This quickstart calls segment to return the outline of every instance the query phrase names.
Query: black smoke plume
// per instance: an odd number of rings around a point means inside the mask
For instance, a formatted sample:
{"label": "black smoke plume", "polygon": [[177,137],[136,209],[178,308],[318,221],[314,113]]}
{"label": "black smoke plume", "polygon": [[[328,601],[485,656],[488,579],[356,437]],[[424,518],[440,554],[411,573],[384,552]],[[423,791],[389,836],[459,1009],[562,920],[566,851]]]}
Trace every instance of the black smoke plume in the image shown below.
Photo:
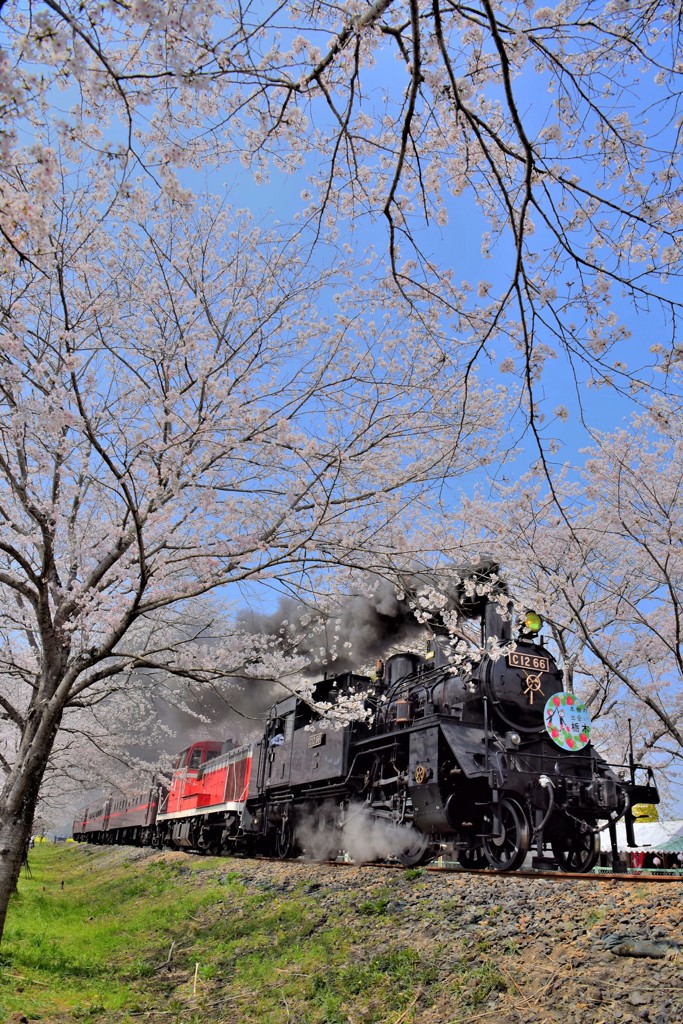
{"label": "black smoke plume", "polygon": [[264,615],[248,610],[240,615],[238,625],[245,631],[277,637],[296,654],[309,657],[309,675],[318,674],[325,670],[343,671],[361,666],[370,660],[383,656],[389,646],[411,642],[428,629],[438,634],[445,634],[440,605],[423,609],[429,613],[428,628],[416,612],[420,594],[435,591],[446,599],[442,610],[456,613],[466,620],[482,616],[488,595],[506,594],[506,586],[499,576],[499,564],[489,559],[471,565],[447,567],[439,572],[420,571],[403,574],[394,583],[382,578],[369,576],[362,593],[339,596],[334,610],[326,611],[289,597],[283,598],[275,610]]}

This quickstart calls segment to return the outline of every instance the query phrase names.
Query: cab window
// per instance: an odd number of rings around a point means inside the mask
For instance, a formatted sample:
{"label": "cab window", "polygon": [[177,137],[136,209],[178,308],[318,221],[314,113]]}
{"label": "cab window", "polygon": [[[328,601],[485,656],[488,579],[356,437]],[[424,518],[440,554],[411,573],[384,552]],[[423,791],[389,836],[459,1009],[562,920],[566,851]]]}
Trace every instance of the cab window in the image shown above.
{"label": "cab window", "polygon": [[192,751],[188,765],[188,769],[196,769],[201,765],[202,761],[202,755],[203,751],[199,748]]}

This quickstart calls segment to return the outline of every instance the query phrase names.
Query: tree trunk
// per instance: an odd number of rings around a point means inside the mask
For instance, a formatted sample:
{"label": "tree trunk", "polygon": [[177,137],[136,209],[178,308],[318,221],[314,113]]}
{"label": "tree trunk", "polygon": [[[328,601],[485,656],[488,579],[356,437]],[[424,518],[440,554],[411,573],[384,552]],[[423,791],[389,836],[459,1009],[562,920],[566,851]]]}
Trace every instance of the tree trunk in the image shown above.
{"label": "tree trunk", "polygon": [[10,899],[15,890],[30,837],[32,826],[33,812],[28,816],[21,814],[14,816],[9,816],[0,823],[0,940],[4,931],[5,922]]}
{"label": "tree trunk", "polygon": [[24,734],[17,759],[0,796],[0,943],[3,934],[10,897],[15,890],[31,833],[41,785],[52,749],[60,717],[50,713],[50,709],[44,709],[43,717],[37,715]]}

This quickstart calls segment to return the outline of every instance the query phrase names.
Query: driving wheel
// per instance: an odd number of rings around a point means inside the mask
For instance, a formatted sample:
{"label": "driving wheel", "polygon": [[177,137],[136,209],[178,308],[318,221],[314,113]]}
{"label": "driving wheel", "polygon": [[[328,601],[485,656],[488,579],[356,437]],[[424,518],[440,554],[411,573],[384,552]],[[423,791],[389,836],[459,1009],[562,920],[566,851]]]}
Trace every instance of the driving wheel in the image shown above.
{"label": "driving wheel", "polygon": [[569,873],[585,873],[590,871],[597,862],[600,851],[600,839],[598,834],[591,831],[580,831],[577,825],[577,830],[570,834],[566,834],[551,840],[552,851],[561,869]]}
{"label": "driving wheel", "polygon": [[483,850],[489,865],[492,869],[499,872],[516,870],[522,863],[529,849],[530,839],[530,829],[525,813],[517,801],[505,797],[500,804],[501,834],[497,836],[488,836],[483,839]]}
{"label": "driving wheel", "polygon": [[482,845],[472,848],[458,851],[457,858],[458,862],[464,869],[471,870],[479,870],[488,867],[488,861]]}
{"label": "driving wheel", "polygon": [[289,820],[285,819],[278,830],[276,838],[275,848],[276,856],[280,859],[287,859],[293,857],[296,853],[293,828]]}
{"label": "driving wheel", "polygon": [[438,848],[430,841],[429,837],[416,831],[418,830],[411,829],[404,847],[397,856],[397,860],[405,867],[412,867],[425,864],[434,859]]}

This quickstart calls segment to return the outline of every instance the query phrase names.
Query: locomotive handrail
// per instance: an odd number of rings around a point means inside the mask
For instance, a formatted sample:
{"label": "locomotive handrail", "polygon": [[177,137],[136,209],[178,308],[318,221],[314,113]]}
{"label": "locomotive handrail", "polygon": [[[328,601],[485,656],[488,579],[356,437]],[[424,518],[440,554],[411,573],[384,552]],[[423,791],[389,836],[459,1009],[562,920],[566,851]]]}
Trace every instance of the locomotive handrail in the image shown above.
{"label": "locomotive handrail", "polygon": [[555,806],[554,787],[552,780],[547,775],[542,775],[539,779],[539,783],[543,789],[547,789],[548,793],[548,806],[542,819],[539,824],[534,827],[532,834],[534,838],[543,831],[551,816]]}

